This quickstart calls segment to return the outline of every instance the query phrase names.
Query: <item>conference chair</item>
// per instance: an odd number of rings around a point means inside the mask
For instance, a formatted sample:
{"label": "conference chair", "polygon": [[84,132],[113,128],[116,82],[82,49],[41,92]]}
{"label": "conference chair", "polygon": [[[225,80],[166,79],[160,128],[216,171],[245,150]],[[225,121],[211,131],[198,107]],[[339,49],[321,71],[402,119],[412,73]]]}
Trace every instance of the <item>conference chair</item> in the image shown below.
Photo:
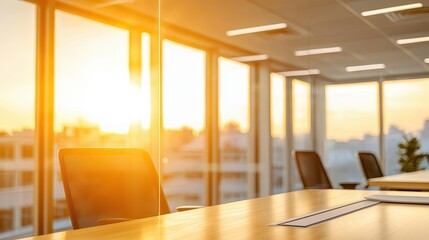
{"label": "conference chair", "polygon": [[[383,177],[384,175],[381,169],[378,161],[376,157],[373,153],[369,152],[358,152],[358,155],[362,169],[367,180],[371,178]],[[367,184],[366,189],[368,186]]]}
{"label": "conference chair", "polygon": [[[73,229],[77,229],[135,219],[170,213],[169,207],[159,182],[157,172],[149,155],[143,149],[129,148],[63,148],[58,151],[61,175],[68,207]],[[195,206],[182,207],[186,210],[199,208]]]}
{"label": "conference chair", "polygon": [[[294,151],[295,158],[297,165],[300,177],[305,189],[331,189],[333,188],[325,169],[319,156],[316,152],[312,151]],[[343,188],[348,189],[355,189],[359,182],[342,182],[338,184],[340,184]]]}

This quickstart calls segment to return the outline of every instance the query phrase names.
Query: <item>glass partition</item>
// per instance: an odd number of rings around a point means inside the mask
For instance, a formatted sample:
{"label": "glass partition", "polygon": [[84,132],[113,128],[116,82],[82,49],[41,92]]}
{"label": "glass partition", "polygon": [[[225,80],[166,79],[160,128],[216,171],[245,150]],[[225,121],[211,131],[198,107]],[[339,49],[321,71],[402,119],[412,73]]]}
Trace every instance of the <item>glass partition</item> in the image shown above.
{"label": "glass partition", "polygon": [[55,167],[54,182],[54,230],[61,230],[70,228],[70,223],[58,163],[57,153],[58,149],[66,147],[120,147],[129,146],[128,134],[135,103],[130,102],[134,90],[130,84],[130,77],[128,63],[129,36],[128,31],[72,14],[57,10],[55,14],[56,25],[55,30],[56,47],[55,52],[55,113],[54,118],[55,140],[55,158],[54,163]]}
{"label": "glass partition", "polygon": [[246,199],[248,195],[248,173],[247,169],[248,163],[249,139],[249,79],[250,69],[248,65],[224,58],[219,58],[219,125],[220,137],[219,141],[220,159],[220,202],[223,203]]}
{"label": "glass partition", "polygon": [[205,170],[207,169],[205,156],[206,150],[205,115],[205,85],[206,81],[205,76],[205,52],[201,50],[193,48],[167,40],[163,40],[163,80],[162,84],[163,98],[163,128],[162,149],[163,153],[162,164],[162,185],[172,212],[177,206],[184,205],[206,205],[207,201],[205,191]]}
{"label": "glass partition", "polygon": [[313,146],[311,136],[311,86],[309,83],[295,79],[292,82],[293,101],[292,105],[293,113],[293,123],[294,145],[294,150],[311,150]]}
{"label": "glass partition", "polygon": [[[311,85],[304,81],[293,79],[292,82],[292,112],[293,130],[292,128],[293,136],[293,150],[312,150],[313,144],[312,145],[311,128]],[[292,189],[301,189],[302,185],[299,177],[296,164],[295,159],[291,159],[292,163],[292,168],[289,173],[291,174],[292,184],[291,183]]]}
{"label": "glass partition", "polygon": [[271,74],[271,91],[270,95],[271,121],[271,153],[272,161],[271,159],[272,169],[272,193],[279,193],[284,191],[284,169],[286,165],[286,130],[286,80],[283,76],[276,74]]}
{"label": "glass partition", "polygon": [[35,99],[36,39],[36,4],[13,0],[2,0],[0,4],[0,54],[0,109],[1,113],[0,122],[0,239],[13,239],[32,235],[33,229],[34,190],[33,179],[36,159],[35,158]]}
{"label": "glass partition", "polygon": [[[385,153],[385,174],[396,174],[400,172],[399,157],[398,153],[399,151],[398,144],[403,143],[405,138],[416,137],[419,141],[421,148],[420,153],[429,153],[429,112],[427,112],[429,99],[428,93],[429,89],[429,78],[422,79],[416,79],[392,81],[386,81],[383,83],[384,97],[384,127]],[[421,166],[423,169],[428,167],[427,159],[423,159]]]}
{"label": "glass partition", "polygon": [[361,170],[357,152],[361,151],[372,152],[379,158],[379,136],[378,83],[374,82],[368,83],[331,85],[326,86],[326,135],[324,165],[333,184],[339,187],[338,182],[347,181],[355,181],[363,183],[366,181]]}

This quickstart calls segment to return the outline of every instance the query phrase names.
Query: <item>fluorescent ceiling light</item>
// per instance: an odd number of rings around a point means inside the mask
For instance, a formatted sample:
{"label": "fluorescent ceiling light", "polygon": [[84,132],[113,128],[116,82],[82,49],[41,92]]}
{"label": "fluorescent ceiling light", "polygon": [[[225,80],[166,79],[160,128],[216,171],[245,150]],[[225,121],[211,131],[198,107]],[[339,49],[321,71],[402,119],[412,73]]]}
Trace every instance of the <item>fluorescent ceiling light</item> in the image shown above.
{"label": "fluorescent ceiling light", "polygon": [[424,61],[425,63],[429,63],[429,58],[425,58]]}
{"label": "fluorescent ceiling light", "polygon": [[348,72],[363,71],[371,70],[384,69],[385,67],[385,65],[383,64],[371,64],[369,65],[364,65],[354,66],[350,66],[346,67],[346,71]]}
{"label": "fluorescent ceiling light", "polygon": [[300,76],[315,75],[320,74],[320,70],[318,69],[310,69],[306,70],[300,70],[292,71],[278,72],[278,74],[288,77],[289,76]]}
{"label": "fluorescent ceiling light", "polygon": [[406,39],[400,39],[396,41],[398,45],[399,44],[409,44],[413,43],[424,42],[429,41],[429,36],[425,36],[427,37],[410,38]]}
{"label": "fluorescent ceiling light", "polygon": [[423,6],[423,4],[421,3],[415,3],[411,4],[403,5],[391,7],[379,9],[367,11],[362,12],[361,15],[364,16],[369,16],[387,13],[401,11],[410,9],[419,8]]}
{"label": "fluorescent ceiling light", "polygon": [[342,50],[342,48],[340,47],[331,47],[327,48],[321,48],[315,49],[303,50],[295,51],[295,56],[305,56],[310,55],[325,54],[330,53],[341,52]]}
{"label": "fluorescent ceiling light", "polygon": [[237,57],[231,58],[231,60],[242,62],[246,62],[259,61],[266,60],[268,59],[268,55],[264,54],[259,54],[261,55],[253,55]]}
{"label": "fluorescent ceiling light", "polygon": [[229,36],[233,36],[246,34],[259,32],[275,30],[279,29],[283,29],[287,27],[287,24],[285,23],[277,23],[279,24],[275,24],[260,26],[247,28],[232,30],[226,32],[226,35]]}

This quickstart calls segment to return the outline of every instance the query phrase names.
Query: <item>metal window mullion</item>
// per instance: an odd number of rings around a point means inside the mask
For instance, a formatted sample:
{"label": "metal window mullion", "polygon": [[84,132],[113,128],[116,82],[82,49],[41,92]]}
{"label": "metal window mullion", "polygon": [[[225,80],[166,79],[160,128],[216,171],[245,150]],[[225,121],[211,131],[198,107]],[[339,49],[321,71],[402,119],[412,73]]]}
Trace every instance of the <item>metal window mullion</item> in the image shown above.
{"label": "metal window mullion", "polygon": [[272,192],[272,165],[271,144],[272,146],[271,131],[271,104],[270,94],[271,78],[269,66],[267,61],[258,62],[257,81],[257,108],[257,114],[256,116],[258,121],[256,126],[257,132],[257,164],[258,168],[257,168],[259,179],[258,183],[259,187],[259,192],[258,196],[269,196]]}
{"label": "metal window mullion", "polygon": [[160,142],[161,110],[161,78],[161,61],[160,57],[161,53],[160,35],[156,31],[151,35],[150,42],[150,83],[151,114],[150,121],[150,139],[148,148],[153,161],[155,166],[158,171],[160,178],[162,175],[160,165],[161,164],[160,159]]}
{"label": "metal window mullion", "polygon": [[285,85],[286,87],[286,143],[286,147],[285,145],[286,153],[286,162],[285,167],[283,173],[284,182],[283,186],[285,191],[288,192],[293,190],[293,156],[292,152],[294,148],[293,124],[293,97],[292,80],[288,78],[285,79],[286,83]]}
{"label": "metal window mullion", "polygon": [[45,0],[38,3],[37,15],[36,72],[36,101],[35,154],[36,158],[34,180],[34,234],[39,235],[51,233],[53,229],[53,210],[54,206],[53,195],[53,170],[54,148],[54,133],[53,122],[54,100],[54,31],[55,9],[53,0]]}
{"label": "metal window mullion", "polygon": [[314,128],[313,128],[315,140],[314,138],[314,149],[323,156],[326,156],[325,151],[326,127],[326,109],[325,105],[326,101],[325,96],[325,82],[321,79],[316,79],[316,81],[313,81],[313,100],[312,100],[314,108],[312,118]]}
{"label": "metal window mullion", "polygon": [[378,88],[379,92],[378,96],[379,118],[379,153],[381,164],[382,171],[386,170],[385,166],[386,162],[384,148],[385,150],[384,131],[384,100],[383,83],[383,79],[381,76],[378,82]]}
{"label": "metal window mullion", "polygon": [[219,149],[218,114],[218,55],[213,51],[206,51],[206,99],[205,103],[206,107],[206,128],[205,141],[206,139],[205,150],[205,166],[204,170],[205,182],[205,192],[206,204],[210,206],[212,205],[219,204],[220,200],[219,193],[220,188],[219,187],[220,176],[219,169],[220,166]]}
{"label": "metal window mullion", "polygon": [[310,135],[311,149],[316,150],[318,146],[317,141],[317,135],[316,131],[318,130],[319,126],[316,125],[317,121],[316,120],[316,113],[318,109],[318,107],[315,96],[317,95],[316,87],[314,83],[315,82],[313,78],[311,78],[310,82],[309,80],[310,86],[310,115],[311,113],[310,120]]}
{"label": "metal window mullion", "polygon": [[[129,32],[129,76],[130,84],[137,88],[139,90],[141,89],[142,81],[142,40],[142,31],[134,29],[130,29]],[[139,144],[141,143],[141,130],[139,122],[131,122],[129,127],[128,138],[128,146],[141,147]]]}
{"label": "metal window mullion", "polygon": [[247,156],[247,194],[248,198],[252,198],[256,197],[258,192],[257,162],[256,163],[257,150],[256,146],[257,146],[256,140],[257,128],[256,126],[257,122],[257,106],[258,100],[256,83],[257,75],[257,70],[255,65],[249,65],[250,69],[249,84],[249,130],[248,135]]}

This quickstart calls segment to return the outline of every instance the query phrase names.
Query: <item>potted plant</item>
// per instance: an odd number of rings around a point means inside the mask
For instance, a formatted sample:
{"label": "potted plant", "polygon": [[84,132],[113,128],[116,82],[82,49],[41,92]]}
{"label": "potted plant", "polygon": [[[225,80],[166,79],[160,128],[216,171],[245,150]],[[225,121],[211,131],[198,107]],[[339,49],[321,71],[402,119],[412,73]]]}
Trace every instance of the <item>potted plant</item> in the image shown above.
{"label": "potted plant", "polygon": [[416,171],[424,169],[420,167],[421,162],[426,155],[419,152],[420,146],[419,140],[415,137],[411,136],[409,139],[407,136],[404,136],[404,142],[398,144],[399,150],[400,159],[398,161],[401,166],[401,172],[411,172]]}

